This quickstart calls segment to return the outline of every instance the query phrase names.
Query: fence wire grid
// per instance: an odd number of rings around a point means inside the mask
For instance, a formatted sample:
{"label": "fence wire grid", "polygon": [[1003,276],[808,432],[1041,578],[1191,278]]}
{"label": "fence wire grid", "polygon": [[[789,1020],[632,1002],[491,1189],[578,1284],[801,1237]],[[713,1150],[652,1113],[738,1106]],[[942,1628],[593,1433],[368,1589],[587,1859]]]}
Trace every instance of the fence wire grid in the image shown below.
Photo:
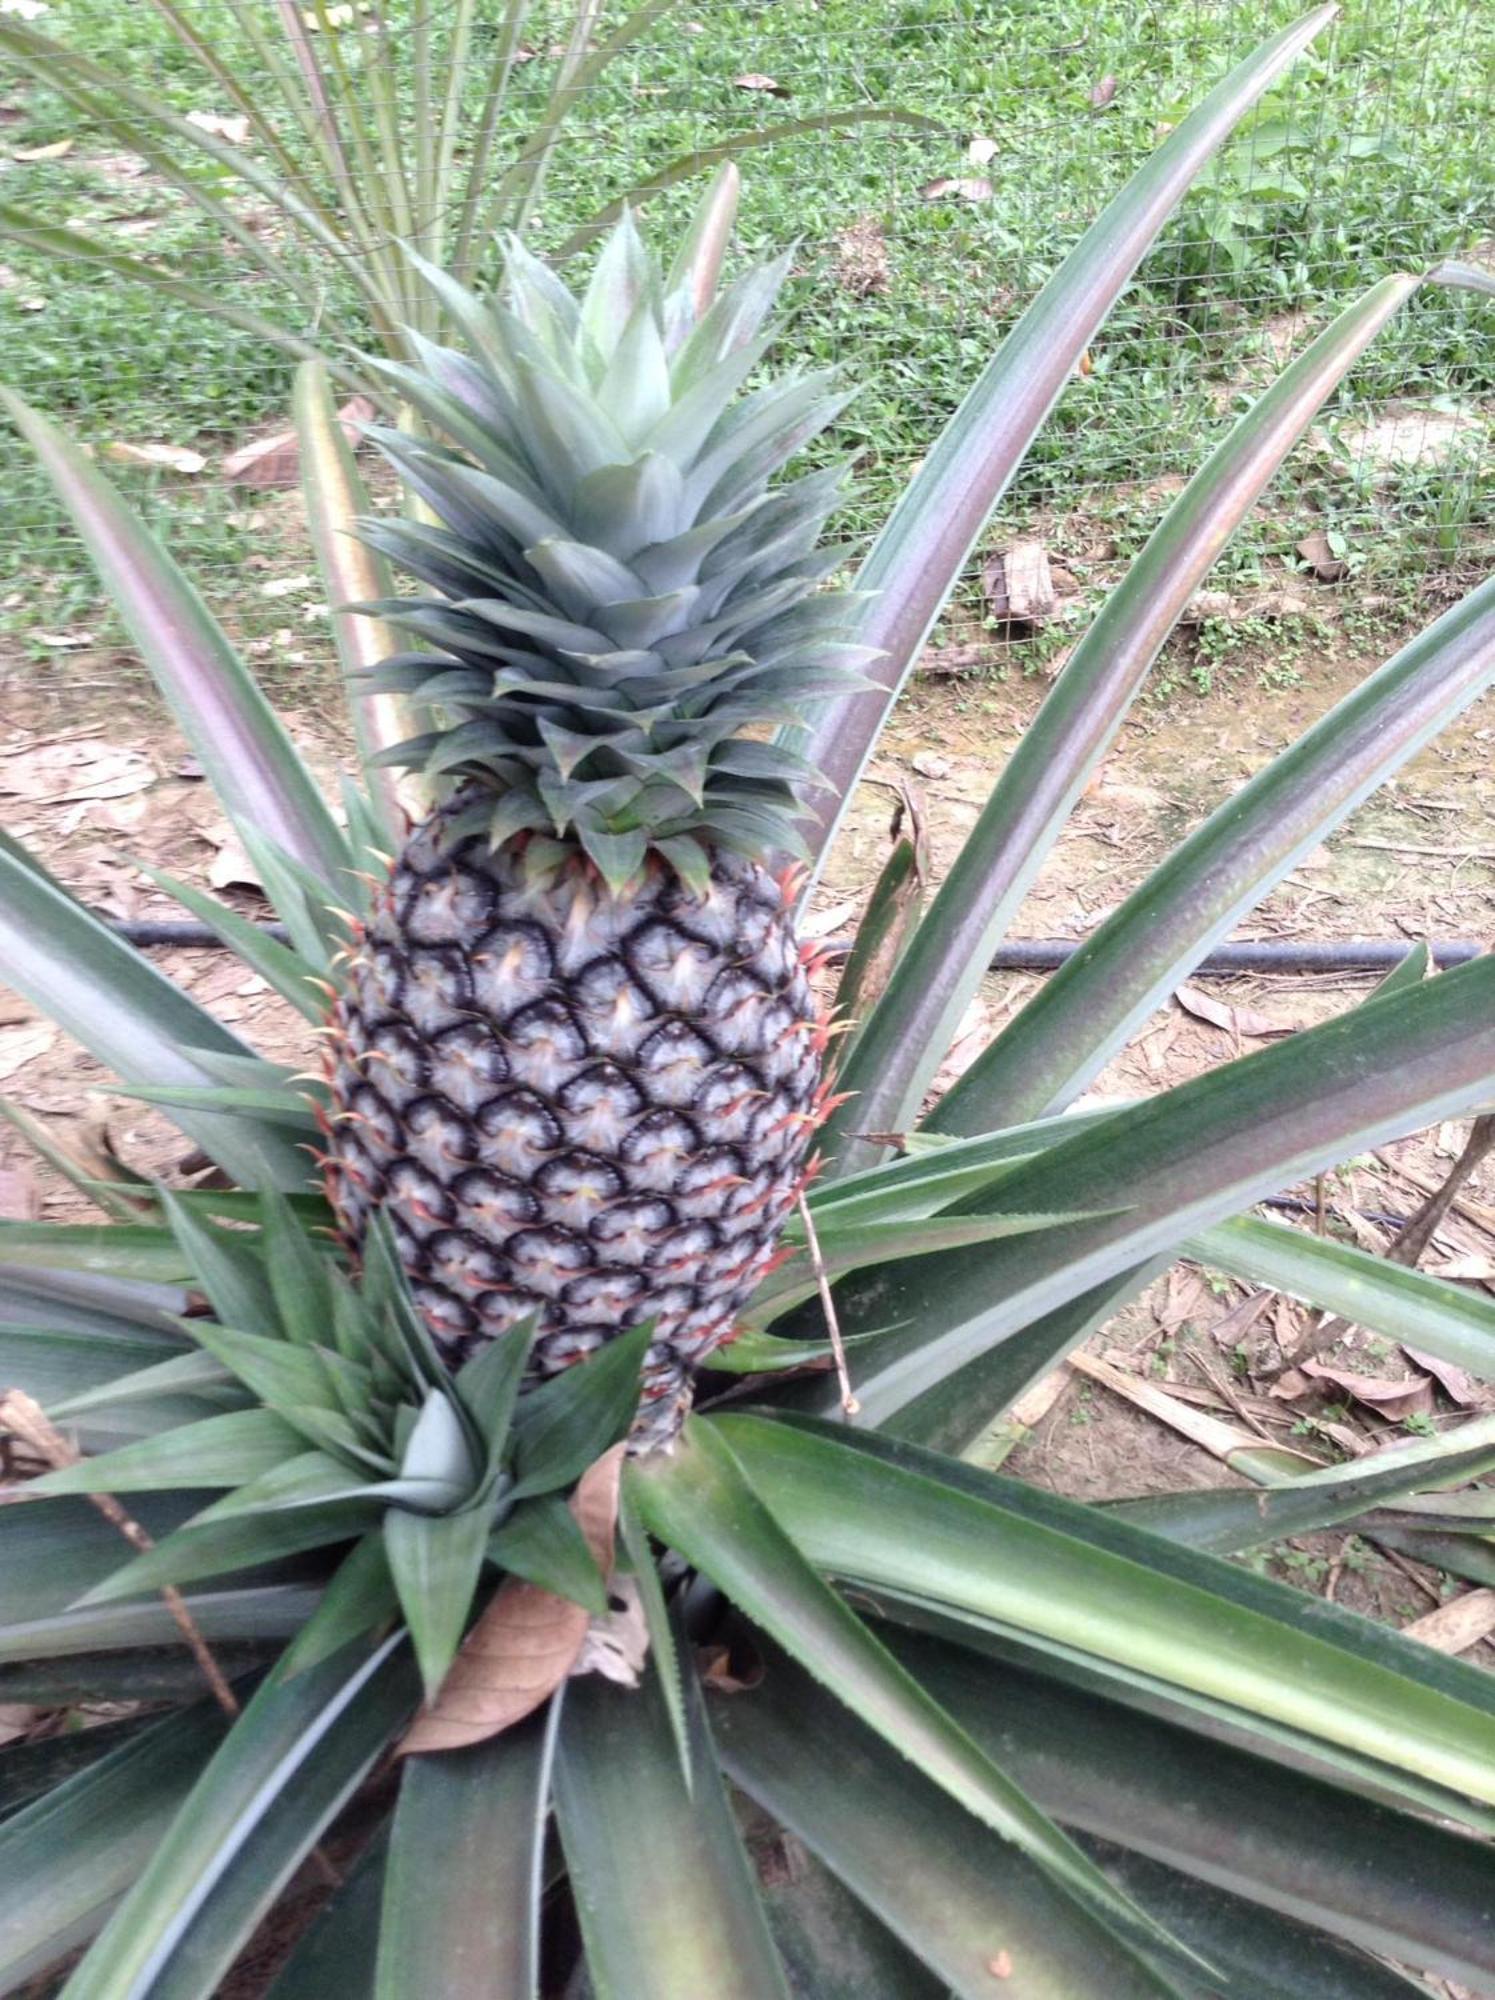
{"label": "fence wire grid", "polygon": [[[796,242],[788,347],[801,364],[838,366],[860,388],[834,443],[857,458],[847,530],[867,536],[1002,334],[1131,169],[1235,61],[1299,9],[1273,0],[902,0],[680,0],[578,92],[528,231],[536,247],[554,252],[586,217],[678,156],[748,128],[787,134],[744,155],[740,252],[759,255]],[[1099,337],[1009,493],[945,633],[945,644],[1022,645],[1046,659],[1251,396],[1340,307],[1387,270],[1424,268],[1448,253],[1490,258],[1495,169],[1487,139],[1495,65],[1495,13],[1486,0],[1361,0],[1285,75],[1190,194]],[[309,642],[278,583],[299,566],[295,498],[224,483],[224,455],[284,421],[292,366],[267,343],[94,266],[61,267],[17,241],[0,242],[0,375],[106,456],[240,635],[295,666]],[[1479,297],[1425,288],[1366,356],[1212,574],[1204,617],[1300,616],[1451,598],[1495,557],[1495,481],[1488,439],[1495,380],[1495,307]],[[199,285],[321,338],[318,311],[282,294],[113,128],[12,67],[0,69],[0,202],[190,273]],[[0,634],[13,658],[54,657],[99,636],[97,591],[41,479],[10,453],[4,483],[14,577],[0,589]],[[224,119],[234,107],[143,0],[0,0],[0,9],[131,79],[182,115]],[[299,17],[364,91],[375,87],[413,149],[412,0],[318,0]],[[184,0],[183,13],[272,123],[277,116],[264,58],[290,0]],[[544,105],[577,18],[574,4],[548,4],[525,15],[495,172]],[[994,554],[1021,540],[1043,546],[1059,615],[1013,623]],[[478,0],[461,85],[474,107],[506,28],[503,7]],[[440,0],[422,16],[443,90],[458,0]],[[700,178],[658,192],[643,206],[648,227],[674,225],[693,202]],[[325,266],[309,290],[356,324],[367,303]],[[219,185],[250,230],[276,231],[274,211],[225,177]],[[904,112],[922,122],[843,122],[825,130],[827,114]],[[625,15],[597,8],[588,39],[601,48]],[[165,446],[177,463],[131,461],[131,449]]]}

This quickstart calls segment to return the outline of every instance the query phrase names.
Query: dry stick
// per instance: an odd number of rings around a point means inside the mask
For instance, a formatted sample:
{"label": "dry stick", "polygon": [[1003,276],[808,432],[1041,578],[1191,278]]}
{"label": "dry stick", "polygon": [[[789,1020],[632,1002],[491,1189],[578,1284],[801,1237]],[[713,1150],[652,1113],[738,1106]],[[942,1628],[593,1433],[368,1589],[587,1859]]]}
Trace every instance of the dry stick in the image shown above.
{"label": "dry stick", "polygon": [[844,1346],[830,1284],[809,1206],[802,1191],[797,1197],[799,1211],[806,1235],[807,1245],[826,1324],[841,1393],[842,1410],[848,1418],[860,1414],[861,1406],[852,1389],[847,1366]]}
{"label": "dry stick", "polygon": [[[54,1469],[63,1469],[79,1462],[81,1455],[52,1424],[38,1404],[22,1391],[12,1390],[0,1398],[0,1421]],[[217,1702],[229,1717],[237,1718],[242,1708],[175,1587],[163,1584],[160,1593]],[[151,1536],[111,1494],[91,1493],[86,1498],[142,1554],[156,1546]]]}
{"label": "dry stick", "polygon": [[[1475,1118],[1461,1153],[1443,1182],[1434,1189],[1400,1231],[1386,1253],[1386,1261],[1414,1269],[1455,1202],[1459,1192],[1488,1153],[1495,1148],[1495,1113]],[[1329,1316],[1308,1330],[1285,1362],[1284,1368],[1297,1366],[1321,1352],[1354,1323],[1341,1317]]]}
{"label": "dry stick", "polygon": [[[52,1424],[38,1404],[22,1391],[12,1390],[0,1396],[0,1424],[25,1443],[39,1457],[57,1470],[78,1463],[82,1456]],[[233,1721],[243,1712],[239,1702],[192,1617],[178,1589],[164,1584],[159,1592],[221,1710]],[[142,1554],[157,1546],[148,1532],[110,1494],[92,1493],[85,1497]],[[342,1876],[319,1846],[309,1856],[330,1888],[341,1886]]]}
{"label": "dry stick", "polygon": [[1456,848],[1397,841],[1390,841],[1367,838],[1356,838],[1345,841],[1345,845],[1359,849],[1440,858],[1460,861],[1477,860],[1495,861],[1495,849],[1483,848]]}

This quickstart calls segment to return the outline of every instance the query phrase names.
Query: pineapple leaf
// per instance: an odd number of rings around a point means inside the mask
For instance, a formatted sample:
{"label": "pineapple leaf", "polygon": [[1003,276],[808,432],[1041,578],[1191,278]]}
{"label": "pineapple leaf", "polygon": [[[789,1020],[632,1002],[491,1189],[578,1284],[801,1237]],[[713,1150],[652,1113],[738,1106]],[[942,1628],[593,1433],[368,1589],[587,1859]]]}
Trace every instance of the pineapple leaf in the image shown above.
{"label": "pineapple leaf", "polygon": [[[810,1847],[938,1976],[941,1991],[978,1995],[991,1980],[992,1938],[1000,1935],[1013,1967],[1021,1967],[1036,1996],[1104,1993],[1107,2000],[1150,2000],[1172,1990],[1117,1946],[1107,1929],[1058,1891],[1046,1872],[1016,1845],[979,1826],[938,1787],[892,1751],[813,1677],[774,1647],[765,1647],[761,1685],[726,1697],[708,1696],[708,1709],[726,1770],[737,1784]],[[1020,1771],[1028,1790],[1033,1759],[1015,1757],[1006,1733],[970,1730],[997,1762]]]}
{"label": "pineapple leaf", "polygon": [[580,1526],[565,1501],[553,1494],[519,1502],[489,1537],[488,1556],[505,1571],[584,1607],[593,1617],[604,1617],[608,1610],[607,1586]]}
{"label": "pineapple leaf", "polygon": [[655,1329],[651,1320],[614,1337],[583,1365],[570,1368],[519,1397],[515,1410],[516,1480],[510,1496],[515,1500],[569,1486],[624,1434],[639,1404],[640,1376]]}
{"label": "pineapple leaf", "polygon": [[[830,1120],[826,1141],[840,1172],[872,1152],[866,1142],[843,1144],[851,1117],[862,1130],[893,1130],[913,1121],[998,946],[1093,771],[1109,748],[1178,616],[1221,550],[1344,375],[1417,288],[1415,277],[1386,277],[1338,316],[1249,409],[1180,494],[1078,644],[1061,677],[1006,765],[977,823],[840,1067],[840,1086],[856,1097]],[[1155,927],[1155,888],[1148,884],[1148,933]]]}
{"label": "pineapple leaf", "polygon": [[427,1700],[434,1700],[461,1642],[481,1574],[490,1525],[490,1511],[475,1505],[459,1512],[428,1516],[392,1506],[383,1517],[383,1535],[386,1558],[420,1668]]}
{"label": "pineapple leaf", "polygon": [[417,1687],[408,1653],[399,1635],[368,1654],[352,1646],[293,1679],[274,1673],[259,1689],[206,1768],[89,1954],[71,1976],[72,2000],[112,2000],[123,1991],[148,1989],[167,2000],[214,1991],[258,1925],[264,1910],[356,1788],[413,1706]]}
{"label": "pineapple leaf", "polygon": [[308,971],[297,954],[216,898],[148,864],[139,861],[135,865],[200,921],[206,923],[235,953],[255,973],[307,1018],[320,1023],[326,1012],[326,996],[308,981]]}
{"label": "pineapple leaf", "polygon": [[[124,1564],[105,1580],[78,1596],[75,1611],[81,1616],[114,1608],[115,1600],[245,1570],[305,1552],[353,1540],[369,1525],[368,1507],[345,1501],[326,1505],[312,1504],[290,1510],[247,1513],[180,1529],[146,1553]],[[176,1632],[168,1613],[162,1637]]]}
{"label": "pineapple leaf", "polygon": [[269,1409],[250,1409],[202,1418],[99,1457],[87,1458],[44,1475],[29,1488],[35,1493],[108,1493],[184,1489],[234,1488],[248,1485],[303,1451],[300,1435]]}
{"label": "pineapple leaf", "polygon": [[1495,581],[1492,576],[1420,633],[1206,820],[1087,940],[1083,955],[1044,985],[943,1099],[930,1121],[936,1131],[968,1131],[1039,1115],[1073,1101],[1126,1038],[1247,910],[1360,802],[1495,682]]}
{"label": "pineapple leaf", "polygon": [[1186,189],[1261,95],[1334,17],[1335,7],[1326,4],[1279,31],[1232,71],[1169,135],[1091,226],[1027,309],[928,453],[861,566],[857,585],[870,594],[856,635],[883,655],[871,674],[884,693],[881,702],[843,698],[822,705],[807,736],[793,729],[785,737],[827,775],[805,801],[803,832],[818,858],[827,850],[887,715],[994,509],[1077,363]]}
{"label": "pineapple leaf", "polygon": [[38,456],[69,512],[112,598],[236,828],[282,849],[327,889],[341,890],[351,858],[343,836],[283,725],[189,581],[132,515],[99,469],[55,428],[8,391],[0,390],[0,399]]}
{"label": "pineapple leaf", "polygon": [[98,1929],[108,1909],[146,1865],[208,1758],[222,1741],[228,1724],[214,1704],[200,1701],[155,1722],[52,1791],[8,1817],[0,1828],[0,1984],[12,1990],[24,1985]]}
{"label": "pineapple leaf", "polygon": [[[332,1263],[325,1251],[317,1248],[308,1231],[284,1197],[272,1190],[261,1195],[261,1229],[260,1248],[275,1304],[278,1322],[290,1342],[303,1347],[323,1346],[332,1320]],[[232,1322],[237,1315],[221,1314]]]}
{"label": "pineapple leaf", "polygon": [[672,1618],[648,1535],[627,1493],[620,1495],[618,1527],[626,1557],[626,1569],[635,1579],[649,1635],[649,1655],[656,1673],[671,1726],[682,1779],[688,1794],[694,1790],[694,1768],[684,1679],[676,1623]]}
{"label": "pineapple leaf", "polygon": [[322,1593],[315,1611],[282,1655],[277,1671],[286,1679],[312,1668],[353,1642],[381,1635],[399,1614],[399,1598],[389,1566],[381,1527],[366,1532],[341,1561]]}
{"label": "pineapple leaf", "polygon": [[[379,1925],[377,1979],[368,2000],[406,2000],[417,1994],[478,1997],[475,1980],[489,2000],[525,2000],[538,1990],[542,1890],[547,1874],[544,1849],[555,1733],[545,1717],[537,1717],[462,1753],[403,1759]],[[306,2000],[324,2000],[331,1987],[310,1990]]]}
{"label": "pineapple leaf", "polygon": [[[1495,1690],[1481,1671],[1254,1572],[1139,1529],[1110,1514],[877,1434],[804,1420],[727,1415],[711,1421],[756,1486],[773,1493],[776,1517],[811,1562],[849,1584],[938,1612],[973,1630],[1021,1630],[1026,1645],[1120,1668],[1179,1699],[1205,1697],[1267,1732],[1284,1725],[1331,1756],[1341,1749],[1404,1781],[1436,1787],[1463,1819],[1495,1796]],[[1292,1674],[1281,1671],[1285,1648],[1294,1662]]]}
{"label": "pineapple leaf", "polygon": [[725,1441],[732,1430],[696,1420],[668,1460],[658,1456],[632,1465],[626,1483],[649,1529],[709,1577],[875,1733],[982,1823],[1022,1850],[1051,1882],[1118,1937],[1112,1946],[1117,1965],[1133,1966],[1133,1951],[1120,1937],[1172,1952],[1175,1942],[1108,1882],[1104,1874],[1021,1793],[903,1669],[810,1564],[762,1500]]}
{"label": "pineapple leaf", "polygon": [[244,1233],[229,1231],[201,1217],[183,1205],[173,1191],[163,1186],[159,1191],[159,1201],[172,1234],[215,1314],[225,1325],[264,1329],[265,1335],[279,1334],[280,1326],[273,1288],[255,1241]]}
{"label": "pineapple leaf", "polygon": [[[208,1086],[215,1080],[183,1052],[193,1046],[248,1057],[253,1053],[226,1028],[69,896],[53,888],[8,846],[0,848],[0,948],[7,981],[128,1084]],[[272,1183],[290,1189],[305,1187],[308,1161],[287,1133],[262,1118],[197,1109],[179,1111],[174,1120],[244,1187]]]}
{"label": "pineapple leaf", "polygon": [[460,1366],[455,1382],[456,1395],[468,1414],[486,1451],[484,1483],[491,1484],[497,1477],[508,1447],[515,1405],[539,1322],[533,1317],[475,1353]]}
{"label": "pineapple leaf", "polygon": [[[570,1680],[561,1703],[552,1793],[562,1845],[575,1890],[589,1975],[599,2000],[702,2000],[789,2000],[789,1992],[724,1785],[693,1677],[689,1713],[692,1783],[688,1788],[678,1769],[670,1721],[656,1671],[648,1664],[639,1688],[624,1690],[593,1674]],[[670,1897],[656,1893],[660,1870],[668,1871]]]}

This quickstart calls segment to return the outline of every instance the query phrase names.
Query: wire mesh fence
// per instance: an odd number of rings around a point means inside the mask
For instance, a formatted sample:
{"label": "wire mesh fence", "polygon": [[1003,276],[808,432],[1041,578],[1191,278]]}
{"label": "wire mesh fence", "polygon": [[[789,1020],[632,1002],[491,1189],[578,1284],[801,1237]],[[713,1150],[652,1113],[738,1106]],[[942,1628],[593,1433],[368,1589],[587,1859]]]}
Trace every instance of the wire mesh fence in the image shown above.
{"label": "wire mesh fence", "polygon": [[[744,152],[743,249],[757,254],[796,241],[794,338],[805,366],[836,364],[860,387],[836,442],[857,460],[848,531],[864,534],[1045,275],[1165,130],[1260,37],[1297,9],[1271,0],[897,0],[685,0],[634,16],[562,0],[524,10],[452,0],[186,0],[195,56],[154,5],[0,0],[6,13],[132,83],[139,99],[107,116],[102,96],[60,96],[17,62],[0,88],[0,217],[29,217],[32,237],[0,246],[4,377],[107,454],[242,630],[294,666],[302,650],[295,495],[224,482],[223,458],[284,420],[292,363],[242,323],[256,314],[319,344],[374,341],[408,306],[388,244],[432,225],[422,143],[450,98],[460,167],[480,145],[484,94],[501,65],[510,85],[481,188],[501,192],[561,93],[568,116],[538,181],[500,213],[549,253],[566,249],[598,207],[734,133],[773,139]],[[1362,0],[1273,91],[1183,205],[1089,355],[1012,490],[944,635],[947,646],[1021,643],[1047,659],[1217,437],[1311,330],[1382,272],[1482,251],[1495,176],[1485,141],[1495,69],[1495,14],[1484,0]],[[1428,288],[1380,339],[1221,561],[1198,611],[1205,628],[1450,595],[1495,554],[1495,473],[1487,443],[1495,379],[1495,319],[1486,300]],[[150,107],[164,107],[275,176],[282,146],[340,207],[338,165],[284,108],[305,60],[364,107],[346,133],[347,156],[370,213],[363,250],[330,261],[289,232],[273,200],[169,130],[152,157],[136,143]],[[97,625],[94,591],[40,482],[13,460],[4,480],[15,579],[0,592],[0,633],[34,654],[64,653]],[[236,327],[95,262],[63,264],[37,247],[36,224],[181,276],[241,317]],[[647,195],[650,219],[683,213],[701,184],[686,177]]]}

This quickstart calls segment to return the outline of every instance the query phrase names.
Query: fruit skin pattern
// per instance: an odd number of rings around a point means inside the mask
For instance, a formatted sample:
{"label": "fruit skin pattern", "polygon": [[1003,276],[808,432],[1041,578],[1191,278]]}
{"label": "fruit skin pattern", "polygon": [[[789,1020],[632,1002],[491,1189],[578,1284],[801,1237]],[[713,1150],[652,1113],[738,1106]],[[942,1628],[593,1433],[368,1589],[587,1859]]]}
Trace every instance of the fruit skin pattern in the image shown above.
{"label": "fruit skin pattern", "polygon": [[418,827],[377,899],[333,1013],[328,1048],[327,1190],[353,1243],[376,1207],[388,1215],[417,1300],[440,1350],[455,1366],[476,1347],[537,1316],[533,1372],[553,1375],[633,1325],[655,1321],[632,1444],[637,1451],[669,1444],[689,1407],[693,1369],[733,1331],[737,1313],[775,1260],[778,1237],[804,1183],[809,1148],[822,1112],[825,1026],[790,918],[791,884],[743,857],[714,853],[708,894],[693,895],[664,863],[652,861],[629,891],[612,895],[583,855],[528,867],[523,841],[492,850],[482,836],[451,837],[460,798]]}

